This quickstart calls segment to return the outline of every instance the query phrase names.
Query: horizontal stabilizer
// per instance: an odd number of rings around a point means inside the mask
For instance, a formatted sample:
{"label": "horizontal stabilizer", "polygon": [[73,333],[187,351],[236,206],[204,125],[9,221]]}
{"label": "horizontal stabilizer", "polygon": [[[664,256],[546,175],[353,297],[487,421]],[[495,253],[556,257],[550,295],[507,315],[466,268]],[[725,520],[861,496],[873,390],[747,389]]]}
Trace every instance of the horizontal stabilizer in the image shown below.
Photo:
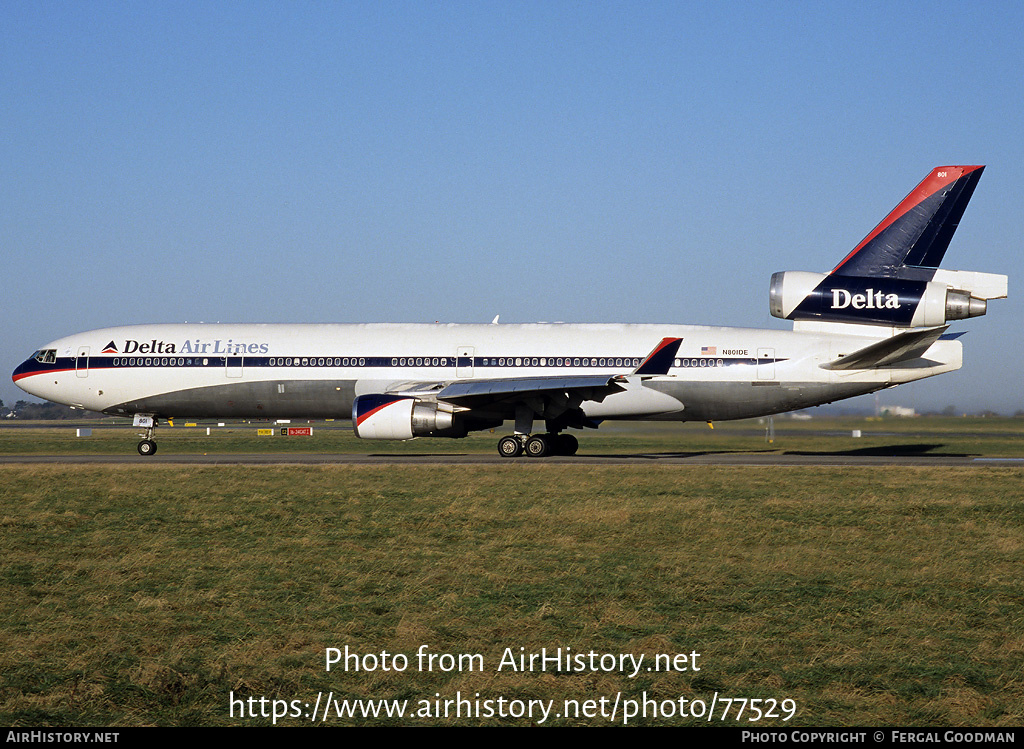
{"label": "horizontal stabilizer", "polygon": [[869,369],[888,366],[920,357],[942,336],[948,326],[943,326],[937,328],[909,331],[872,344],[826,364],[819,365],[824,369],[834,370]]}

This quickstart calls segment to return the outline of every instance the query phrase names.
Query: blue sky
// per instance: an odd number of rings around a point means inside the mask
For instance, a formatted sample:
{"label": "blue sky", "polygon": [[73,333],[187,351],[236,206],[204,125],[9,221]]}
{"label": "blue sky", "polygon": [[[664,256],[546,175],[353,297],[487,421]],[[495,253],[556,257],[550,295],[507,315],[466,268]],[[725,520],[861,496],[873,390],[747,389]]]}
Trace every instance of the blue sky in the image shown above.
{"label": "blue sky", "polygon": [[[962,371],[886,393],[882,401],[925,408],[1024,410],[1021,296],[1015,292],[1024,270],[1020,245],[1024,151],[1024,3],[485,2],[61,3],[7,1],[0,8],[0,248],[6,282],[1,296],[0,364],[8,373],[38,346],[74,331],[129,323],[192,321],[491,321],[586,321],[665,322],[786,328],[768,314],[768,279],[775,270],[828,271],[937,164],[989,165],[943,264],[949,268],[1007,273],[1011,298],[991,303],[989,316],[953,325],[968,332]],[[5,376],[0,396],[8,405],[25,396]]]}

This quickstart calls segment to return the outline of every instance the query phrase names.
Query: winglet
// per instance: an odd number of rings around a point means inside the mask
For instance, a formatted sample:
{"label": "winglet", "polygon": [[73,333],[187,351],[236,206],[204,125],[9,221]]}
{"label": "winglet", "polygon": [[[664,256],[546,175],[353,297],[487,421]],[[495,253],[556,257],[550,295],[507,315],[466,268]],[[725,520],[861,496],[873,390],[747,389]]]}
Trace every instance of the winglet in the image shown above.
{"label": "winglet", "polygon": [[663,375],[667,374],[683,339],[679,338],[664,338],[641,363],[633,373],[635,375]]}

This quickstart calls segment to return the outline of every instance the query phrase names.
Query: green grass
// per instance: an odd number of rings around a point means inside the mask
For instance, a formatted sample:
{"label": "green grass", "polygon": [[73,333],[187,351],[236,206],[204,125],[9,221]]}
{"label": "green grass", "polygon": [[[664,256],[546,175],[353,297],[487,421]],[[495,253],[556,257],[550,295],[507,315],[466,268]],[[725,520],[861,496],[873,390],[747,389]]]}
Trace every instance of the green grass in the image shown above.
{"label": "green grass", "polygon": [[[1024,419],[998,418],[951,418],[932,417],[916,419],[816,419],[804,422],[777,418],[775,440],[770,445],[765,438],[766,425],[755,420],[716,423],[713,430],[703,423],[649,423],[607,422],[598,430],[575,431],[581,443],[580,455],[663,453],[734,452],[838,454],[885,450],[923,454],[1004,457],[1024,457]],[[270,424],[229,423],[224,427],[211,426],[211,436],[206,435],[207,424],[188,428],[179,420],[174,427],[161,426],[156,433],[160,454],[297,453],[374,453],[407,454],[495,453],[497,438],[511,429],[473,434],[462,440],[422,438],[410,441],[363,441],[356,438],[346,422],[313,423],[313,437],[258,437],[257,430]],[[93,437],[76,438],[75,427],[50,422],[33,429],[0,426],[0,455],[134,454],[139,430],[122,424],[108,429],[94,426]],[[850,434],[858,428],[863,436],[854,440]]]}
{"label": "green grass", "polygon": [[[271,722],[229,716],[229,694],[314,703],[318,692],[346,698],[430,700],[464,695],[546,700],[655,697],[659,700],[723,697],[793,699],[798,713],[783,725],[1019,725],[1024,716],[1024,604],[1019,575],[1024,556],[1024,470],[1015,468],[858,469],[685,467],[590,467],[525,463],[506,466],[343,467],[1,466],[0,478],[0,723],[11,725],[231,725]],[[505,647],[528,652],[559,647],[610,654],[700,653],[700,672],[521,673],[496,669]],[[403,673],[324,671],[325,648],[347,646],[360,653],[403,653],[413,665]],[[424,644],[434,653],[482,655],[484,672],[425,672],[415,668],[415,653]],[[527,725],[528,719],[447,719],[411,723]],[[609,723],[594,717],[550,720],[555,725]],[[701,721],[635,718],[630,724],[687,724]],[[330,725],[402,721],[333,718]]]}

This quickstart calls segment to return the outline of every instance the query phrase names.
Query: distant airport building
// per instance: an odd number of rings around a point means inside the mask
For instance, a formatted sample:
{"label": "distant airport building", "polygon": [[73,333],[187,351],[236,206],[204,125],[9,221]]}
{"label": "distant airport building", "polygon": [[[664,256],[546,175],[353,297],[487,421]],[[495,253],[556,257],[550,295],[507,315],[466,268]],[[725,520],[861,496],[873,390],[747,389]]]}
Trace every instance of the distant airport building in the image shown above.
{"label": "distant airport building", "polygon": [[880,406],[880,415],[884,417],[915,417],[918,415],[915,409],[907,407],[895,406]]}

